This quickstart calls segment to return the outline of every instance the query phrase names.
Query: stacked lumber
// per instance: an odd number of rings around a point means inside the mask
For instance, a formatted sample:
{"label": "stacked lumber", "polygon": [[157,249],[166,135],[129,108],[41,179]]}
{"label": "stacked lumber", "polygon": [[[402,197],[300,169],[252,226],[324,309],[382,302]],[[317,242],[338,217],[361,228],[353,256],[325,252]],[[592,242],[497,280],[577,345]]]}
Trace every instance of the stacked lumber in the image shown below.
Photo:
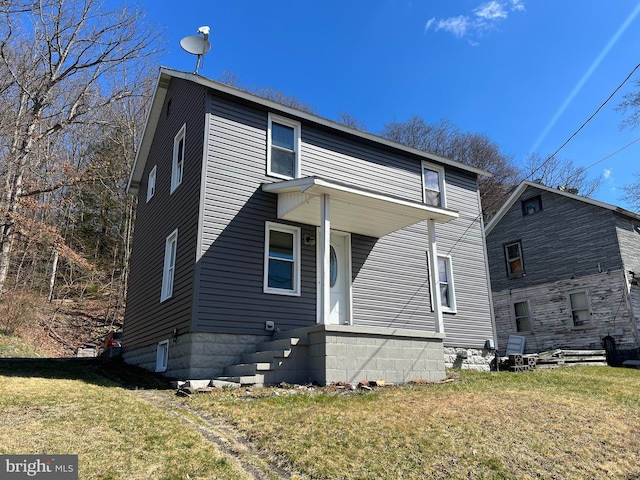
{"label": "stacked lumber", "polygon": [[586,365],[607,366],[605,350],[572,350],[556,349],[537,354],[537,365],[542,368],[552,368],[557,366],[580,365]]}

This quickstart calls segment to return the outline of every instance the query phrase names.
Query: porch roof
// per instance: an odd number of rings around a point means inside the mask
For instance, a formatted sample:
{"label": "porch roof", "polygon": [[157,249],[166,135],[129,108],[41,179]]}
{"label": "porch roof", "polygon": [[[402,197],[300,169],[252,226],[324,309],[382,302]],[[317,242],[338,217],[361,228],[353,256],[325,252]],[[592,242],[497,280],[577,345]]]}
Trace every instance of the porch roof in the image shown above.
{"label": "porch roof", "polygon": [[317,226],[321,226],[321,199],[323,194],[328,194],[330,199],[330,220],[332,229],[375,237],[382,237],[392,232],[425,220],[432,220],[438,223],[446,223],[458,217],[458,212],[449,209],[436,207],[388,196],[351,185],[343,184],[315,177],[307,177],[262,185],[263,191],[278,194],[278,218],[290,221]]}

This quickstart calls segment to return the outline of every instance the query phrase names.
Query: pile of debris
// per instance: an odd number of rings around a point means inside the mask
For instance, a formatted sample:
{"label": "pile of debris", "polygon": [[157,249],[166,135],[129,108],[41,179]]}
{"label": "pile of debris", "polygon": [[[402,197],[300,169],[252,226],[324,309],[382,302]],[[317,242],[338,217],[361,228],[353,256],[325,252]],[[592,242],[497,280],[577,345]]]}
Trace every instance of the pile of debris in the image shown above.
{"label": "pile of debris", "polygon": [[[242,397],[256,397],[305,394],[349,395],[364,392],[369,392],[381,387],[392,387],[396,385],[381,379],[372,381],[363,380],[357,383],[337,382],[322,386],[311,383],[302,385],[283,382],[273,387],[258,387],[244,386],[237,383],[217,380],[193,380],[172,382],[172,387],[176,388],[176,396],[189,397],[198,394],[206,394],[227,392]],[[425,380],[417,380],[409,383],[416,385],[436,384],[453,382],[457,380],[449,378],[436,382]]]}
{"label": "pile of debris", "polygon": [[502,359],[502,367],[511,371],[526,371],[533,370],[537,368],[552,368],[576,365],[607,366],[605,350],[573,350],[555,349],[553,350],[532,354],[511,354]]}

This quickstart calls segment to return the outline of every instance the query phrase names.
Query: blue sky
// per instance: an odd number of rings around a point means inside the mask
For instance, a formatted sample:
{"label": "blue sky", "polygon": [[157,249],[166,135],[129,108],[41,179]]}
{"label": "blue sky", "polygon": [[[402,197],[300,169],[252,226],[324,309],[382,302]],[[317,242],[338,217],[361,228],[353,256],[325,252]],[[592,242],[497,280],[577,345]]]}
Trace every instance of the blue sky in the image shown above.
{"label": "blue sky", "polygon": [[[274,0],[270,2],[255,0],[214,1],[190,0],[184,3],[150,0],[140,0],[152,21],[164,25],[168,48],[160,64],[174,69],[193,71],[196,59],[180,49],[179,42],[183,36],[195,35],[198,26],[209,25],[212,47],[198,73],[217,80],[225,71],[234,73],[245,87],[273,87],[315,107],[317,114],[335,120],[344,111],[365,123],[367,130],[378,134],[387,121],[404,121],[417,114],[432,123],[446,118],[463,131],[485,134],[499,145],[502,151],[520,165],[531,152],[546,157],[555,151],[584,123],[640,63],[640,0],[495,0],[491,1],[379,0]],[[640,171],[640,141],[607,158],[640,137],[640,128],[620,130],[623,114],[614,110],[624,94],[637,90],[640,68],[602,109],[557,155],[572,160],[577,166],[588,167],[589,176],[604,176],[603,185],[593,198],[625,207],[621,186],[633,181],[632,173]]]}

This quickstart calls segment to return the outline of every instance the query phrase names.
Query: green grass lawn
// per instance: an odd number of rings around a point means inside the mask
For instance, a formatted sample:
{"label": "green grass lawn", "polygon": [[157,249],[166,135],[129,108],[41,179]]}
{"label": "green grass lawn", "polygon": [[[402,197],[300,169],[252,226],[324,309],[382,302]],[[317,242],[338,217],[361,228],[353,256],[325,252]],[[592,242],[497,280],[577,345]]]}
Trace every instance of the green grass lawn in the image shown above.
{"label": "green grass lawn", "polygon": [[[88,371],[85,363],[70,361],[40,360],[0,361],[0,454],[77,454],[79,459],[79,479],[86,479],[231,479],[242,478],[229,462],[211,443],[204,441],[200,434],[187,428],[173,417],[143,400],[133,392]],[[123,382],[131,384],[137,379],[123,377]]]}
{"label": "green grass lawn", "polygon": [[248,478],[234,463],[190,425],[180,422],[171,412],[148,403],[134,387],[142,387],[171,401],[171,409],[193,418],[231,425],[248,439],[251,449],[305,478],[332,479],[540,479],[640,479],[640,370],[599,367],[580,367],[520,373],[451,372],[455,382],[378,388],[372,392],[307,391],[292,389],[243,389],[179,398],[154,376],[123,367],[108,371],[95,362],[35,360],[0,360],[0,454],[78,454],[80,479],[219,479]]}
{"label": "green grass lawn", "polygon": [[640,371],[605,367],[575,367],[563,369],[520,373],[488,373],[466,372],[457,374],[459,381],[451,383],[388,388],[354,395],[275,395],[266,391],[256,398],[240,394],[232,395],[197,396],[184,400],[190,406],[232,422],[249,436],[255,444],[312,478],[335,479],[421,479],[425,478],[548,479],[640,479]]}

